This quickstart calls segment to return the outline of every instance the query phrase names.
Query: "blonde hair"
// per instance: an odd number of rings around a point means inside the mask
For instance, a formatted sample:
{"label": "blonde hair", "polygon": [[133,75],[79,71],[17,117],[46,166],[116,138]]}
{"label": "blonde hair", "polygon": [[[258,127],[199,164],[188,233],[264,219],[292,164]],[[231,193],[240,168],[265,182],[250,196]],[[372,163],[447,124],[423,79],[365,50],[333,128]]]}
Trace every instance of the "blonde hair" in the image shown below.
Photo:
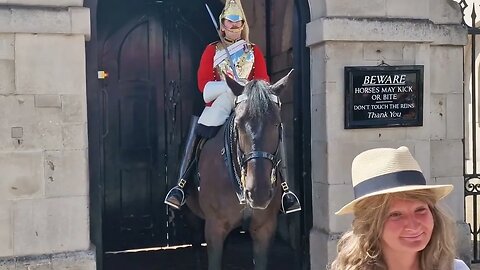
{"label": "blonde hair", "polygon": [[337,247],[338,255],[331,265],[331,269],[336,270],[386,270],[387,266],[382,255],[382,250],[381,237],[384,223],[388,213],[390,203],[394,197],[409,200],[418,200],[427,203],[432,213],[434,221],[434,226],[430,240],[425,249],[420,252],[420,265],[422,270],[452,270],[455,256],[455,247],[454,224],[451,218],[442,210],[437,206],[434,194],[431,190],[418,190],[416,191],[410,191],[386,194],[370,197],[360,201],[355,206],[354,213],[355,217],[352,225],[352,229],[344,234],[339,241]]}

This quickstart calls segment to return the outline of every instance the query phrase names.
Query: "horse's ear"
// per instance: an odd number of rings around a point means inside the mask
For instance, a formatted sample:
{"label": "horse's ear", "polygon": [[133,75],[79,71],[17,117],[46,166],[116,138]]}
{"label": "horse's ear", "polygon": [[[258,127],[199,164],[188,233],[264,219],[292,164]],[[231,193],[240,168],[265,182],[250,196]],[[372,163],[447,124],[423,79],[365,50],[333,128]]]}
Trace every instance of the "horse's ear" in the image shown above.
{"label": "horse's ear", "polygon": [[239,96],[243,93],[244,87],[244,86],[239,83],[225,74],[226,82],[229,87],[235,96]]}
{"label": "horse's ear", "polygon": [[289,79],[289,78],[293,71],[293,69],[291,69],[287,75],[286,75],[271,86],[271,90],[277,95],[279,95],[283,89],[287,86]]}

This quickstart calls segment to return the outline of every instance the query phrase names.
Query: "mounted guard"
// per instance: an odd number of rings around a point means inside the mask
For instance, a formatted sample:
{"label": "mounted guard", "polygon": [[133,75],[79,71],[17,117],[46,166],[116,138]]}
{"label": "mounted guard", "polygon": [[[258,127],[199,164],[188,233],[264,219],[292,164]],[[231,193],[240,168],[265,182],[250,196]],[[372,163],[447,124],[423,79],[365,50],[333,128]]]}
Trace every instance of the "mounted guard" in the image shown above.
{"label": "mounted guard", "polygon": [[[194,169],[195,151],[199,143],[215,136],[230,115],[234,106],[236,96],[232,92],[225,80],[226,75],[243,85],[252,80],[263,80],[269,82],[264,56],[259,47],[249,41],[249,28],[240,0],[227,0],[224,8],[219,18],[220,27],[218,29],[215,19],[211,18],[219,34],[219,41],[208,44],[202,55],[197,75],[198,87],[203,96],[206,106],[199,119],[194,117],[191,122],[183,157],[179,173],[180,177],[176,186],[169,191],[164,202],[178,210],[185,202],[185,195],[184,188],[189,180]],[[281,211],[285,213],[300,211],[301,207],[297,196],[289,190],[287,182],[284,178],[286,172],[280,172],[280,179],[283,192],[282,199]],[[280,152],[283,156],[285,149],[282,144]],[[208,12],[212,15],[207,5]]]}

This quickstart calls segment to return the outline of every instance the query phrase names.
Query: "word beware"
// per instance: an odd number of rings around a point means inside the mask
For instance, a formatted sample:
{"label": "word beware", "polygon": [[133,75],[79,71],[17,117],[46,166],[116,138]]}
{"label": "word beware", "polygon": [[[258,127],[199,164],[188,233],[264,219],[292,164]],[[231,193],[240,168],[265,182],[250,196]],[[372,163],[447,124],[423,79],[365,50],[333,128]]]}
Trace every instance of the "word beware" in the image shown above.
{"label": "word beware", "polygon": [[375,85],[396,84],[405,84],[406,80],[406,74],[402,74],[404,75],[365,75],[363,84],[366,85]]}

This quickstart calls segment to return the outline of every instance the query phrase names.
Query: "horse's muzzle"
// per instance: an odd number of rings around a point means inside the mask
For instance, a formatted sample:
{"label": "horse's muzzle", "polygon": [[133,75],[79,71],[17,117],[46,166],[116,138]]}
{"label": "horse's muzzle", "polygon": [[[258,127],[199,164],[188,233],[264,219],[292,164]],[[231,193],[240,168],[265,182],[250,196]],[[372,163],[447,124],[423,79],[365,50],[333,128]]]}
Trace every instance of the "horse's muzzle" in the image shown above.
{"label": "horse's muzzle", "polygon": [[267,208],[273,198],[274,193],[274,189],[269,189],[268,194],[262,195],[264,196],[259,196],[249,190],[245,190],[245,196],[248,204],[252,209],[256,209],[263,210]]}

